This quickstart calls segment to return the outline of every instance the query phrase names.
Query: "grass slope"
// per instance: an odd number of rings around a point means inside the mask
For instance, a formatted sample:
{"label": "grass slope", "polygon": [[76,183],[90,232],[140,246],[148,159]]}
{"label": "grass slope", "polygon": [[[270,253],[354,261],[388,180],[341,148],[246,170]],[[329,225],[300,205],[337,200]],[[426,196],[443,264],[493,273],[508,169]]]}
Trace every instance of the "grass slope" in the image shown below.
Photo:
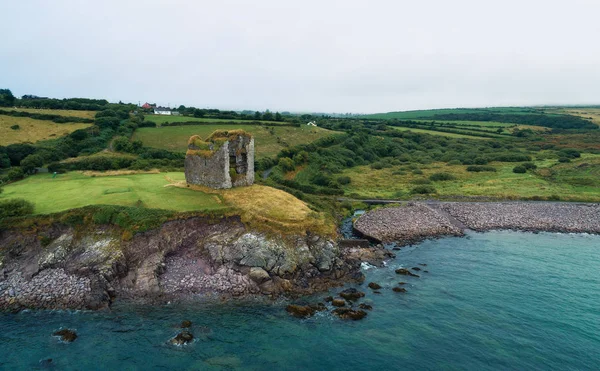
{"label": "grass slope", "polygon": [[230,125],[218,125],[198,125],[165,127],[155,128],[141,128],[136,131],[132,140],[141,140],[145,146],[183,152],[187,150],[187,142],[190,136],[195,135],[199,135],[203,138],[207,137],[216,130],[227,130],[242,129],[252,134],[255,138],[256,158],[258,159],[275,156],[280,151],[287,146],[292,146],[305,143],[308,143],[329,135],[338,133],[324,129],[306,126],[296,127],[268,127],[257,125],[246,125],[242,126]]}
{"label": "grass slope", "polygon": [[574,201],[600,201],[600,184],[597,180],[600,176],[600,155],[583,155],[581,159],[568,164],[560,164],[554,159],[536,161],[539,170],[517,175],[511,171],[518,163],[492,163],[497,172],[468,173],[464,165],[447,166],[444,162],[418,166],[424,174],[413,174],[409,166],[399,166],[377,170],[372,169],[368,166],[360,166],[345,170],[342,175],[351,177],[351,183],[343,188],[347,196],[366,198],[394,198],[407,199],[412,197],[410,191],[416,186],[415,181],[427,179],[431,174],[443,172],[452,174],[457,180],[433,182],[427,185],[434,186],[438,193],[432,197],[479,196],[506,199],[524,199],[538,196],[542,197],[559,196],[561,200]]}
{"label": "grass slope", "polygon": [[[16,117],[0,115],[0,145],[5,146],[10,144],[30,142],[34,143],[41,140],[51,139],[67,135],[73,131],[91,126],[91,124],[73,123],[58,124],[51,121],[43,120],[37,120],[25,117]],[[14,130],[9,127],[15,125],[19,125],[20,129]]]}
{"label": "grass slope", "polygon": [[13,108],[3,107],[2,109],[6,110],[10,110],[22,112],[57,115],[69,117],[76,117],[94,119],[97,112],[95,111],[73,110],[51,109],[45,109],[23,108]]}
{"label": "grass slope", "polygon": [[410,131],[416,133],[428,134],[435,135],[444,136],[450,138],[459,138],[480,139],[489,139],[491,138],[480,137],[473,135],[461,134],[441,132],[439,131],[422,129],[403,127],[392,127],[396,130],[405,131]]}
{"label": "grass slope", "polygon": [[524,114],[539,113],[536,109],[532,108],[518,107],[498,107],[494,108],[466,108],[444,109],[421,110],[405,111],[372,114],[363,116],[364,118],[381,119],[401,119],[408,120],[428,118],[434,115],[443,114],[483,113],[492,113],[515,114]]}

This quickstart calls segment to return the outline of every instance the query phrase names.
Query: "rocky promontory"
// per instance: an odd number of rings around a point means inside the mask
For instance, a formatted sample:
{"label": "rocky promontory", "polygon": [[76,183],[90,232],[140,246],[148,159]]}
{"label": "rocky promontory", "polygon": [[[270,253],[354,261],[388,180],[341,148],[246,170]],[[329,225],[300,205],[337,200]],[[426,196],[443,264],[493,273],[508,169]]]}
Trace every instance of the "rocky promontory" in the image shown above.
{"label": "rocky promontory", "polygon": [[401,244],[411,244],[427,238],[463,235],[466,229],[482,231],[507,229],[538,232],[593,233],[600,233],[600,204],[545,202],[412,202],[401,206],[376,209],[363,215],[355,222],[354,227],[357,232],[370,239],[382,242],[397,242]]}
{"label": "rocky promontory", "polygon": [[249,228],[237,217],[207,218],[196,216],[189,218],[169,221],[154,229],[128,236],[122,229],[113,225],[72,226],[56,223],[48,225],[0,230],[0,310],[17,310],[25,308],[49,308],[96,309],[108,307],[116,299],[129,299],[153,302],[163,302],[209,295],[228,296],[266,295],[270,296],[310,294],[349,282],[360,282],[365,278],[360,271],[361,262],[379,263],[391,255],[380,247],[341,247],[330,237],[313,234],[283,236],[266,234]]}

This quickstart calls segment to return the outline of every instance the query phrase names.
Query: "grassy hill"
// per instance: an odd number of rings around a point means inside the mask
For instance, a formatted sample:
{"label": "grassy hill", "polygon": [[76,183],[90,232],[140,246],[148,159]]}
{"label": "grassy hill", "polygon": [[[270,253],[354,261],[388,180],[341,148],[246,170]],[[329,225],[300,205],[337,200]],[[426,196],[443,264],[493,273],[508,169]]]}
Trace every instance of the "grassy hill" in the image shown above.
{"label": "grassy hill", "polygon": [[[91,126],[91,124],[71,123],[58,124],[48,120],[38,120],[26,117],[17,117],[0,115],[0,145],[3,146],[16,143],[24,143],[28,142],[33,143],[43,140],[57,138],[68,134],[76,130]],[[18,124],[19,129],[12,129],[10,128]]]}
{"label": "grassy hill", "polygon": [[190,136],[195,135],[199,135],[204,138],[208,137],[214,130],[227,130],[242,129],[252,134],[255,138],[256,158],[259,159],[274,156],[285,147],[308,143],[330,135],[337,134],[336,132],[320,128],[303,125],[299,127],[281,126],[283,127],[268,127],[260,125],[246,125],[242,126],[232,125],[223,125],[216,124],[212,125],[202,125],[176,126],[153,128],[141,128],[136,131],[132,140],[141,140],[145,146],[180,152],[185,152],[187,149],[187,142]]}
{"label": "grassy hill", "polygon": [[38,114],[47,114],[58,115],[68,117],[78,117],[83,118],[94,119],[96,111],[75,110],[51,109],[47,109],[25,108],[16,108],[4,107],[1,109],[11,111],[24,112]]}
{"label": "grassy hill", "polygon": [[159,126],[165,123],[197,122],[216,123],[229,123],[234,122],[238,123],[251,124],[259,122],[270,125],[276,125],[283,124],[282,122],[266,121],[257,121],[229,119],[204,118],[200,118],[188,116],[155,115],[154,115],[146,115],[145,118],[146,121],[150,121],[155,123]]}

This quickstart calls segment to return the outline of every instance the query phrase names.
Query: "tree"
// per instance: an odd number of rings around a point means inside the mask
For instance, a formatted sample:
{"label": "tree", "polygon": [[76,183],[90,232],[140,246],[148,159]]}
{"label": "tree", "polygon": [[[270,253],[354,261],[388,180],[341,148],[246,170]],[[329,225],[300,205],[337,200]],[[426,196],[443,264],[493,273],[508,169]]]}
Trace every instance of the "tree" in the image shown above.
{"label": "tree", "polygon": [[262,117],[264,121],[273,121],[274,119],[274,117],[272,113],[268,110],[266,110]]}
{"label": "tree", "polygon": [[14,106],[15,101],[16,99],[12,93],[9,89],[0,89],[0,106],[8,107],[10,106]]}
{"label": "tree", "polygon": [[260,112],[258,111],[257,110],[254,114],[254,119],[257,120],[261,120],[262,116]]}
{"label": "tree", "polygon": [[286,172],[294,170],[295,166],[293,160],[290,158],[286,157],[282,157],[281,159],[280,157],[278,164],[282,171]]}
{"label": "tree", "polygon": [[23,171],[20,167],[13,167],[8,171],[7,176],[10,181],[16,181],[24,178],[24,174],[25,175]]}
{"label": "tree", "polygon": [[131,143],[128,138],[123,136],[118,136],[120,137],[117,137],[113,140],[112,145],[113,149],[118,152],[131,152],[133,151],[133,147]]}
{"label": "tree", "polygon": [[275,121],[283,121],[283,116],[278,112],[276,112],[275,115]]}
{"label": "tree", "polygon": [[23,159],[20,163],[21,167],[25,173],[29,174],[33,174],[36,172],[36,168],[43,166],[44,162],[44,160],[40,155],[36,154],[32,154]]}

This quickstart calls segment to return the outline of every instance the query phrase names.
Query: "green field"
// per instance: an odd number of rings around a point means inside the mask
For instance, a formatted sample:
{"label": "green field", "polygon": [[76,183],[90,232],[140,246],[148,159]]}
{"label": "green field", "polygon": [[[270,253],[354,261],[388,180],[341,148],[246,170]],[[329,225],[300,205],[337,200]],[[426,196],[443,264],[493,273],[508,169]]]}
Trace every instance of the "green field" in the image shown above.
{"label": "green field", "polygon": [[407,120],[424,119],[432,117],[433,115],[450,114],[479,113],[490,113],[513,114],[523,114],[540,113],[537,109],[533,108],[517,107],[498,107],[494,108],[467,108],[445,109],[420,110],[379,113],[361,116],[365,118],[378,119],[396,119]]}
{"label": "green field", "polygon": [[190,136],[195,135],[199,135],[204,138],[208,137],[214,130],[227,130],[242,129],[254,135],[255,139],[256,159],[274,156],[287,146],[292,146],[300,144],[309,143],[316,140],[334,134],[338,133],[320,128],[307,126],[295,127],[286,126],[278,127],[267,127],[259,125],[245,125],[241,126],[233,125],[217,125],[192,125],[154,128],[141,128],[136,131],[132,140],[141,140],[145,146],[183,152],[187,150],[187,142]]}
{"label": "green field", "polygon": [[[4,146],[16,143],[34,143],[42,140],[53,139],[67,135],[73,131],[91,126],[91,124],[73,123],[63,123],[59,124],[48,120],[38,120],[26,117],[17,117],[0,115],[0,145]],[[15,130],[10,127],[18,124],[19,129]]]}
{"label": "green field", "polygon": [[96,111],[74,110],[52,109],[46,109],[24,108],[18,108],[2,107],[3,110],[17,111],[22,112],[42,114],[47,114],[63,116],[68,117],[76,117],[83,118],[94,119],[97,112]]}
{"label": "green field", "polygon": [[443,136],[451,138],[459,138],[480,139],[491,139],[474,135],[463,134],[449,133],[432,130],[421,129],[404,127],[398,127],[394,126],[393,128],[397,130],[404,131],[410,131],[416,133],[428,134],[435,135]]}
{"label": "green field", "polygon": [[281,122],[267,121],[258,120],[256,121],[249,120],[229,119],[203,118],[199,118],[188,116],[182,116],[160,115],[146,115],[144,120],[154,122],[159,126],[167,122],[170,123],[191,122],[195,121],[200,122],[207,122],[212,123],[216,122],[229,123],[234,122],[245,123],[250,124],[258,122],[270,125],[278,125],[282,124]]}
{"label": "green field", "polygon": [[347,169],[341,174],[351,178],[351,183],[343,187],[346,195],[352,197],[385,199],[390,198],[408,199],[412,197],[410,191],[416,186],[415,181],[426,179],[433,173],[443,172],[452,174],[457,180],[432,182],[428,184],[437,190],[435,197],[472,196],[479,196],[503,199],[521,199],[526,198],[559,196],[561,200],[574,201],[600,201],[600,163],[600,155],[583,155],[581,159],[568,164],[560,164],[554,159],[535,161],[539,169],[522,174],[516,174],[511,171],[519,163],[491,163],[498,171],[477,173],[467,172],[464,165],[449,166],[443,162],[417,166],[424,174],[413,174],[410,166],[397,166],[375,170],[366,165]]}
{"label": "green field", "polygon": [[51,174],[39,174],[5,186],[4,191],[0,196],[0,200],[12,198],[21,198],[34,203],[36,213],[44,214],[92,205],[109,204],[127,206],[134,206],[140,201],[146,207],[182,211],[213,210],[225,208],[218,196],[181,188],[169,187],[164,187],[168,182],[165,176],[175,180],[184,180],[184,173],[142,174],[119,176],[86,176],[76,172],[66,173],[53,179]]}

